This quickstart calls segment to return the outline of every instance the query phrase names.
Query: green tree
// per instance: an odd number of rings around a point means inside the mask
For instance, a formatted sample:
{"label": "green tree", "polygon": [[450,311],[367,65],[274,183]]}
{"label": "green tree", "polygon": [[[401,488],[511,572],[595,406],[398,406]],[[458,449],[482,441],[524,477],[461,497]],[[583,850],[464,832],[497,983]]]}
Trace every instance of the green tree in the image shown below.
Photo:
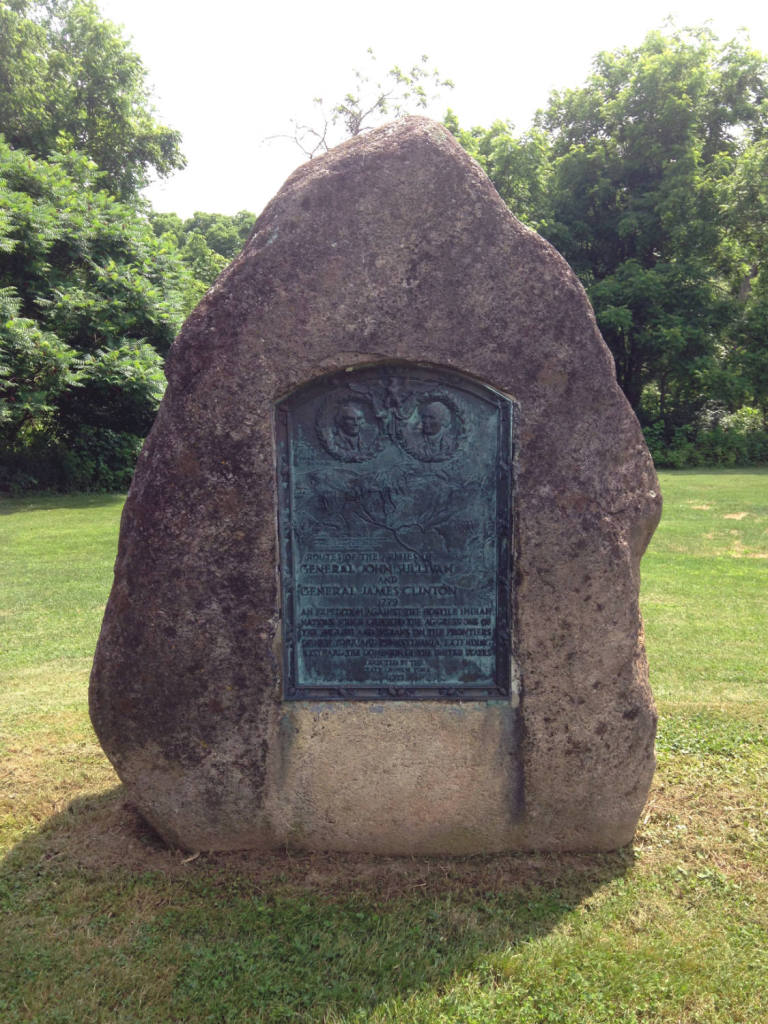
{"label": "green tree", "polygon": [[737,298],[737,315],[727,354],[731,374],[736,376],[741,387],[741,397],[745,403],[753,405],[760,411],[764,425],[768,426],[768,139],[763,137],[747,144],[737,158],[727,163],[719,183],[720,210],[724,229],[724,272],[728,275],[731,291]]}
{"label": "green tree", "polygon": [[551,148],[553,210],[546,234],[568,259],[588,289],[602,332],[614,355],[620,384],[642,419],[659,419],[666,440],[693,422],[707,404],[737,400],[728,355],[744,279],[743,261],[749,247],[743,230],[754,210],[756,196],[751,196],[740,216],[740,230],[722,210],[728,179],[747,158],[751,145],[768,130],[768,64],[763,56],[738,39],[721,46],[708,29],[650,33],[639,47],[600,54],[584,87],[554,94],[535,125],[548,136]]}
{"label": "green tree", "polygon": [[250,234],[257,216],[249,210],[242,210],[233,215],[197,212],[183,223],[183,231],[188,237],[193,231],[202,235],[208,247],[229,261],[235,258],[241,251]]}
{"label": "green tree", "polygon": [[210,264],[222,260],[202,242],[186,262],[181,253],[187,236],[154,231],[139,192],[153,175],[164,176],[184,165],[179,134],[156,120],[143,64],[114,25],[102,17],[92,0],[0,0],[0,223],[0,440],[3,444],[0,476],[5,482],[70,487],[121,487],[127,484],[142,436],[149,429],[163,389],[162,361],[186,313],[199,299],[209,282],[198,279],[189,265],[193,256],[208,277],[215,276]]}
{"label": "green tree", "polygon": [[149,429],[163,389],[162,354],[168,350],[188,308],[199,295],[201,287],[179,255],[176,245],[157,237],[140,205],[121,202],[100,187],[103,176],[88,158],[76,152],[54,154],[46,161],[9,146],[0,138],[0,430],[6,483],[20,478],[42,486],[124,486],[143,434]]}
{"label": "green tree", "polygon": [[449,110],[444,120],[445,124],[466,151],[476,159],[488,175],[502,198],[521,221],[546,236],[553,218],[551,154],[548,137],[540,130],[535,128],[517,137],[513,123],[498,120],[488,129],[481,128],[461,129],[455,114]]}
{"label": "green tree", "polygon": [[155,233],[159,237],[166,236],[168,240],[173,240],[179,249],[183,246],[185,233],[184,230],[184,223],[180,217],[175,213],[163,213],[149,209],[148,213],[149,219]]}
{"label": "green tree", "polygon": [[182,258],[192,273],[195,279],[207,288],[218,276],[227,265],[229,261],[209,246],[204,235],[198,231],[192,231],[185,236],[184,244],[180,252]]}
{"label": "green tree", "polygon": [[0,0],[0,131],[10,145],[41,157],[62,149],[75,148],[90,157],[106,175],[102,185],[121,199],[135,196],[154,174],[163,177],[186,164],[180,149],[180,134],[158,122],[152,106],[146,71],[139,56],[131,50],[116,26],[102,17],[92,0]]}
{"label": "green tree", "polygon": [[[490,128],[462,129],[450,111],[445,124],[480,163],[514,213],[545,236],[566,256],[587,289],[603,334],[614,355],[619,382],[637,412],[658,455],[671,460],[764,457],[768,449],[768,177],[768,61],[741,37],[722,45],[707,28],[651,32],[639,47],[599,54],[583,87],[553,94],[528,131],[517,134],[511,124],[497,120]],[[737,440],[729,453],[723,427]]]}
{"label": "green tree", "polygon": [[0,288],[0,436],[7,450],[22,448],[45,434],[55,422],[58,401],[64,392],[78,384],[78,375],[73,366],[77,353],[51,332],[42,332],[33,320],[19,317],[20,301],[11,288]]}
{"label": "green tree", "polygon": [[166,244],[175,245],[181,258],[189,269],[197,283],[195,300],[199,299],[227,265],[240,253],[251,231],[256,218],[250,211],[244,210],[232,215],[198,212],[183,222],[175,213],[150,213],[150,221],[156,234],[164,239]]}
{"label": "green tree", "polygon": [[184,317],[186,292],[195,284],[176,251],[156,236],[141,207],[121,202],[101,187],[103,177],[93,162],[75,152],[52,154],[49,160],[37,159],[0,141],[0,226],[5,240],[0,255],[0,286],[14,288],[21,301],[21,315],[38,322],[43,330],[53,331],[77,351],[92,351],[121,343],[124,339],[146,340],[161,353],[167,351]]}

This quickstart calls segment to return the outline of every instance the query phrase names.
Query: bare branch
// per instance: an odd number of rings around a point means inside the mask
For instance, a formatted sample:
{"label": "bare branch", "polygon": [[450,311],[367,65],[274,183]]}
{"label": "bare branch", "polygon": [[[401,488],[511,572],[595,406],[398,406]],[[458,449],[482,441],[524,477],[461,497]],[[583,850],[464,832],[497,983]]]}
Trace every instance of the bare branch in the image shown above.
{"label": "bare branch", "polygon": [[[293,141],[308,159],[328,150],[332,144],[329,137],[332,129],[341,123],[347,136],[356,136],[373,127],[381,117],[388,115],[399,117],[416,108],[425,110],[431,101],[438,100],[441,90],[453,88],[452,80],[441,78],[437,69],[428,69],[428,55],[422,55],[419,61],[406,71],[396,64],[385,74],[392,82],[386,86],[358,69],[353,69],[354,87],[337,103],[326,109],[321,98],[313,100],[318,108],[318,124],[307,124],[291,119],[292,133],[269,136],[265,141],[287,138]],[[373,49],[368,48],[367,55],[372,66],[377,61]],[[427,87],[435,91],[428,95]]]}

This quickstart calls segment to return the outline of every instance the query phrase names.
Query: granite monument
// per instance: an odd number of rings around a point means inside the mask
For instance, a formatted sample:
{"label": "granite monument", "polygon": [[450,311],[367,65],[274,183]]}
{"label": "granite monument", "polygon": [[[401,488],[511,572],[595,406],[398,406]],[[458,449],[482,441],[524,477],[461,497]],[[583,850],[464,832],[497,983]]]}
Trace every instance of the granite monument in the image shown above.
{"label": "granite monument", "polygon": [[619,387],[584,291],[560,255],[512,216],[483,172],[440,124],[410,117],[355,139],[298,169],[260,216],[247,245],[188,319],[167,359],[168,389],[139,461],[123,515],[114,580],[91,676],[90,707],[96,733],[139,811],[167,841],[189,850],[290,847],[395,854],[475,853],[516,849],[605,850],[630,842],[653,774],[655,725],[638,604],[639,562],[660,515],[659,487],[639,426]]}

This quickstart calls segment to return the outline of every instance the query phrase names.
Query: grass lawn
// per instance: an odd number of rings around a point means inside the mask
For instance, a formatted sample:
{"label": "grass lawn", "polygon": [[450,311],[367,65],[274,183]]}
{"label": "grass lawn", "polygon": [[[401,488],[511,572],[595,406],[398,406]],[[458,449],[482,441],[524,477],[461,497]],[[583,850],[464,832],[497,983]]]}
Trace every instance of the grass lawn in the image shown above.
{"label": "grass lawn", "polygon": [[0,508],[0,1022],[154,1023],[159,1022],[400,1022],[404,1024],[699,1024],[768,1021],[768,470],[663,473],[665,515],[643,563],[643,603],[652,682],[660,713],[657,776],[633,846],[611,855],[525,855],[423,860],[323,855],[204,855],[191,859],[163,847],[132,811],[90,728],[87,713],[87,675],[110,582],[122,498],[101,496],[2,500]]}

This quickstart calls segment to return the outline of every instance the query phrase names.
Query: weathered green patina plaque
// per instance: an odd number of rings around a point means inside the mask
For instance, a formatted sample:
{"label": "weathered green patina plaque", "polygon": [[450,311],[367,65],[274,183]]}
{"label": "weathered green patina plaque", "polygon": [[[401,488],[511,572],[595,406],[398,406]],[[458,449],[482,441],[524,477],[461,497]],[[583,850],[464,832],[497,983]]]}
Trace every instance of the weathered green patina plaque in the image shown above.
{"label": "weathered green patina plaque", "polygon": [[513,405],[506,397],[458,373],[436,368],[389,363],[319,378],[296,390],[276,407],[285,699],[487,699],[508,696],[511,671],[512,445]]}

